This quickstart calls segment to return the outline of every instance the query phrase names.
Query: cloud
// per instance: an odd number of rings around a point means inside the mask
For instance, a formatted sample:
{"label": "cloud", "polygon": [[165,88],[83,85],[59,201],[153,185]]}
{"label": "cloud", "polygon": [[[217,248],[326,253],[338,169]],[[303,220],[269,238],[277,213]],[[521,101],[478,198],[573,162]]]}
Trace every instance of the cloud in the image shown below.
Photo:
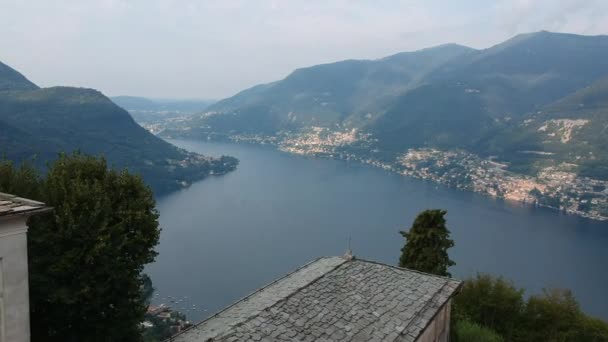
{"label": "cloud", "polygon": [[490,46],[516,34],[544,29],[585,34],[608,34],[608,0],[499,0],[492,2],[477,0],[456,1],[336,0],[328,1],[248,0],[53,0],[0,0],[1,12],[0,59],[22,71],[35,82],[45,86],[60,84],[93,87],[112,95],[125,94],[164,97],[225,97],[253,84],[281,79],[295,68],[350,58],[377,58],[397,52],[417,49],[448,42],[455,42],[479,48]]}

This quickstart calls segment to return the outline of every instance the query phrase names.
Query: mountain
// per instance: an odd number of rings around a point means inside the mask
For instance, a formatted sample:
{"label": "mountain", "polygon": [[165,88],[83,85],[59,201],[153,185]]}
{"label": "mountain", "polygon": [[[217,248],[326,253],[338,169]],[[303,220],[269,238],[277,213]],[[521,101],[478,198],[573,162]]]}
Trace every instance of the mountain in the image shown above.
{"label": "mountain", "polygon": [[380,141],[380,148],[397,152],[411,146],[462,147],[483,153],[479,146],[484,139],[505,128],[508,121],[516,120],[594,82],[608,73],[608,36],[591,37],[543,32],[521,35],[490,48],[456,58],[433,71],[422,86],[404,94],[387,108],[386,113],[368,128]]}
{"label": "mountain", "polygon": [[121,107],[129,111],[146,112],[151,112],[158,113],[162,112],[179,113],[198,113],[203,111],[216,101],[212,100],[186,99],[160,99],[129,96],[116,96],[109,98],[115,103]]}
{"label": "mountain", "polygon": [[590,84],[605,75],[608,70],[608,61],[605,57],[608,53],[608,36],[584,36],[543,31],[535,33],[519,35],[505,42],[453,62],[435,71],[430,80],[435,81],[453,81],[460,82],[471,88],[479,90],[489,113],[499,116],[510,115],[520,115],[556,100]]}
{"label": "mountain", "polygon": [[128,113],[98,91],[90,89],[66,87],[39,88],[16,71],[1,63],[0,68],[0,139],[0,152],[6,158],[19,162],[34,158],[34,162],[42,168],[47,161],[55,159],[58,153],[78,150],[88,153],[105,156],[110,164],[120,168],[124,167],[141,174],[157,193],[174,190],[206,176],[211,172],[222,173],[233,169],[236,164],[235,158],[225,157],[215,159],[182,150],[156,137],[137,124]]}
{"label": "mountain", "polygon": [[456,57],[470,53],[475,50],[461,46],[450,44],[420,51],[399,54],[378,60],[351,60],[315,66],[296,70],[281,81],[254,87],[227,99],[218,102],[207,109],[208,114],[199,117],[201,125],[209,125],[219,131],[233,131],[245,133],[257,133],[272,134],[285,129],[296,129],[309,126],[320,126],[331,127],[341,125],[359,127],[370,121],[368,114],[374,117],[378,115],[401,94],[419,85],[430,71]]}
{"label": "mountain", "polygon": [[192,115],[204,111],[207,107],[216,102],[212,100],[183,100],[161,99],[152,99],[140,97],[128,96],[118,96],[110,98],[114,103],[127,110],[136,122],[149,131],[153,133],[158,133],[159,127],[164,126],[170,122],[180,122]]}
{"label": "mountain", "polygon": [[608,146],[608,75],[589,85],[584,87],[525,116],[520,120],[498,134],[488,139],[485,144],[488,153],[500,155],[505,159],[522,168],[521,172],[532,173],[549,163],[562,162],[579,165],[579,175],[608,180],[608,150],[604,147]]}
{"label": "mountain", "polygon": [[30,81],[21,74],[4,63],[0,62],[0,91],[9,90],[28,90],[39,89],[36,85]]}
{"label": "mountain", "polygon": [[362,161],[404,174],[515,201],[530,202],[597,219],[608,219],[608,57],[608,36],[586,36],[542,31],[518,36],[486,49],[477,50],[453,44],[399,54],[376,60],[350,60],[298,69],[282,80],[256,86],[216,103],[203,112],[181,121],[160,124],[154,128],[163,136],[215,139],[272,144],[287,152]]}
{"label": "mountain", "polygon": [[306,132],[315,127],[344,132],[353,129],[372,138],[366,148],[379,151],[390,159],[410,148],[433,147],[445,149],[462,148],[484,156],[506,152],[505,158],[513,155],[509,149],[538,147],[534,139],[518,131],[517,126],[534,113],[563,99],[608,75],[608,36],[585,36],[542,31],[520,35],[487,49],[477,50],[454,44],[449,44],[418,51],[402,53],[376,60],[350,60],[298,69],[282,80],[253,87],[209,107],[206,111],[170,128],[163,133],[169,136],[273,136],[287,132],[291,133]]}

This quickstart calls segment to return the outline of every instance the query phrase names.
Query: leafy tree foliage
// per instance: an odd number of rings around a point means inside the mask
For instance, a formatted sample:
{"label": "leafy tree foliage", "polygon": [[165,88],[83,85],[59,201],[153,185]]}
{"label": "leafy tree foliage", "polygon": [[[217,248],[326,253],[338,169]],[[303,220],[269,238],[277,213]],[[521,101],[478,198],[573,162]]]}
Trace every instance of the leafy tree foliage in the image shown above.
{"label": "leafy tree foliage", "polygon": [[503,342],[504,340],[502,337],[490,329],[477,324],[466,320],[458,321],[455,327],[455,335],[453,340],[457,342],[468,342],[472,341],[479,342]]}
{"label": "leafy tree foliage", "polygon": [[[0,175],[9,175],[13,181],[0,183],[0,190],[41,200],[55,208],[50,214],[31,217],[29,224],[28,244],[30,275],[31,328],[33,341],[141,341],[140,325],[146,309],[146,298],[143,292],[145,279],[142,275],[143,266],[153,260],[160,233],[154,199],[151,191],[138,176],[134,176],[126,171],[109,170],[105,160],[76,153],[71,155],[62,155],[51,165],[45,178],[40,180],[29,167],[14,168],[7,162],[0,163]],[[39,184],[39,191],[31,190],[35,184]]]}
{"label": "leafy tree foliage", "polygon": [[444,210],[425,210],[417,216],[409,231],[401,231],[400,234],[407,239],[403,248],[401,249],[402,253],[399,262],[399,266],[411,269],[443,276],[451,276],[447,269],[452,266],[456,263],[450,259],[447,252],[448,249],[454,246],[454,242],[450,238],[450,233],[446,226],[446,221],[444,217],[447,212]]}
{"label": "leafy tree foliage", "polygon": [[459,294],[454,298],[454,308],[453,315],[456,320],[468,320],[493,330],[510,340],[511,338],[510,333],[514,331],[521,323],[523,313],[525,310],[525,303],[523,298],[524,290],[515,288],[511,283],[501,277],[496,278],[486,274],[479,274],[474,278],[465,280],[463,287]]}
{"label": "leafy tree foliage", "polygon": [[465,281],[462,290],[455,299],[454,308],[454,315],[456,318],[467,319],[482,325],[496,331],[509,339],[509,333],[521,324],[521,317],[525,309],[523,296],[524,290],[515,288],[512,283],[505,280],[501,277],[495,278],[487,274],[478,274],[476,277]]}
{"label": "leafy tree foliage", "polygon": [[529,298],[524,318],[525,337],[529,340],[562,341],[608,341],[608,324],[599,320],[589,317],[581,312],[578,303],[570,290],[554,289],[550,290],[546,290],[539,296],[533,296]]}
{"label": "leafy tree foliage", "polygon": [[13,194],[18,194],[23,197],[30,198],[40,198],[41,194],[40,193],[41,181],[37,171],[30,163],[23,163],[17,168],[11,161],[5,160],[0,160],[0,191],[3,192]]}
{"label": "leafy tree foliage", "polygon": [[524,290],[516,288],[509,282],[500,277],[496,278],[486,274],[479,274],[475,277],[466,280],[461,291],[454,299],[453,312],[453,336],[458,341],[462,341],[458,337],[460,325],[464,322],[470,322],[494,331],[500,335],[507,341],[546,341],[565,342],[574,341],[591,342],[608,341],[608,323],[585,315],[580,309],[578,303],[570,290],[546,290],[540,295],[531,296],[526,302],[524,298]]}

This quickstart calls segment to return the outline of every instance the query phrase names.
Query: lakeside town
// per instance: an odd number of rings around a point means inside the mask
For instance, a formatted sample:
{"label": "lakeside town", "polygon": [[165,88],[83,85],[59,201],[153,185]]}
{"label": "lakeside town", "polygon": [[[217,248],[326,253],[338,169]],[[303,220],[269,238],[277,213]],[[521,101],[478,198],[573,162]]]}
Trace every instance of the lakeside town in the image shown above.
{"label": "lakeside town", "polygon": [[513,173],[506,170],[507,165],[481,158],[473,154],[463,151],[442,151],[434,149],[412,149],[397,158],[402,174],[419,178],[431,180],[457,188],[486,194],[497,198],[543,206],[560,210],[568,213],[599,220],[608,220],[608,182],[579,176],[575,172],[576,165],[564,163],[555,166],[545,167],[534,177]]}
{"label": "lakeside town", "polygon": [[[566,163],[542,168],[535,177],[511,172],[507,170],[507,165],[461,150],[444,151],[430,148],[411,149],[400,155],[392,162],[382,161],[373,155],[379,151],[373,149],[374,139],[368,134],[362,133],[355,129],[336,131],[321,127],[314,127],[298,133],[284,132],[276,136],[246,135],[233,135],[228,138],[233,142],[275,145],[280,150],[289,153],[358,161],[408,176],[433,181],[455,188],[484,194],[497,198],[556,209],[564,212],[597,220],[608,220],[608,181],[604,181],[576,175],[576,165]],[[362,153],[356,151],[367,151]]]}
{"label": "lakeside town", "polygon": [[187,320],[186,316],[181,312],[177,311],[166,305],[162,304],[158,305],[149,305],[141,326],[144,328],[144,338],[145,342],[158,342],[163,341],[172,336],[179,333],[192,326],[191,322]]}

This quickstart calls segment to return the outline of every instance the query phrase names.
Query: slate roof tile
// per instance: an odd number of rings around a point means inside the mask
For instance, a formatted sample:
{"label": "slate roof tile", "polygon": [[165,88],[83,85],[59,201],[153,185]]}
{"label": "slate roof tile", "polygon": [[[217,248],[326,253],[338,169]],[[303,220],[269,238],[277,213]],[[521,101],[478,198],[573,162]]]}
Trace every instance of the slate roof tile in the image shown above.
{"label": "slate roof tile", "polygon": [[438,311],[460,287],[460,281],[368,261],[338,257],[327,257],[318,259],[261,289],[190,329],[172,338],[176,342],[252,340],[257,341],[273,340],[278,341],[403,341],[412,340],[412,336],[418,336]]}
{"label": "slate roof tile", "polygon": [[13,215],[26,214],[30,214],[36,212],[40,212],[45,211],[50,209],[43,203],[31,200],[0,192],[0,217],[4,217]]}

